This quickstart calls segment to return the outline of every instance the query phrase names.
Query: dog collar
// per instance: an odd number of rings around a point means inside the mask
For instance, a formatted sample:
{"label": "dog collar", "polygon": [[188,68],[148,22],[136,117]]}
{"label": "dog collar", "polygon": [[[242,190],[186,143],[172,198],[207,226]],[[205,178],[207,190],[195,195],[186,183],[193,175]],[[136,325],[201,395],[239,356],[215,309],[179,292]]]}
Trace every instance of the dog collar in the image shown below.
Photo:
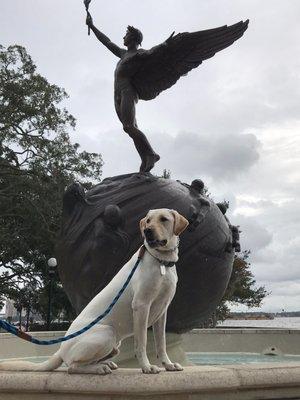
{"label": "dog collar", "polygon": [[[152,257],[156,258],[160,263],[160,265],[162,265],[168,268],[170,268],[176,265],[176,262],[170,261],[172,262],[168,262],[164,260],[162,260],[154,256]],[[177,237],[177,243],[176,248],[175,246],[172,250],[171,248],[170,251],[176,251],[174,250],[178,249],[179,245],[179,237]],[[152,255],[151,252],[150,254]]]}
{"label": "dog collar", "polygon": [[174,262],[169,262],[162,260],[159,259],[155,257],[159,262],[161,266],[162,265],[168,268],[170,268],[176,265],[176,263]]}
{"label": "dog collar", "polygon": [[[159,265],[162,265],[168,268],[170,268],[176,265],[176,262],[170,261],[172,262],[170,262],[163,260],[160,259],[156,257],[147,249],[145,245],[143,245],[140,249],[139,256],[138,256],[140,259],[143,258],[144,255],[146,251],[149,251],[147,252],[161,264]],[[177,248],[176,246],[175,250]]]}
{"label": "dog collar", "polygon": [[146,251],[147,250],[145,245],[143,244],[140,249],[139,251],[138,258],[140,260],[142,259]]}

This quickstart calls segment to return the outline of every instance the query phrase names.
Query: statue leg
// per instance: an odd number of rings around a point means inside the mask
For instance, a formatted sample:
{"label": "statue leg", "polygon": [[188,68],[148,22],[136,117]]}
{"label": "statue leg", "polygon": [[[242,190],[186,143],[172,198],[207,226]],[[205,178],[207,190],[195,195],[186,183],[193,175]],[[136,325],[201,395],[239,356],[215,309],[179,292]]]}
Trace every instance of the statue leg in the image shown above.
{"label": "statue leg", "polygon": [[138,129],[135,117],[135,113],[136,95],[132,90],[123,90],[122,92],[120,106],[117,110],[117,113],[123,125],[124,130],[133,140],[136,148],[141,158],[142,162],[140,169],[140,172],[149,172],[153,168],[155,163],[160,159],[159,155],[155,153],[150,144],[144,133]]}

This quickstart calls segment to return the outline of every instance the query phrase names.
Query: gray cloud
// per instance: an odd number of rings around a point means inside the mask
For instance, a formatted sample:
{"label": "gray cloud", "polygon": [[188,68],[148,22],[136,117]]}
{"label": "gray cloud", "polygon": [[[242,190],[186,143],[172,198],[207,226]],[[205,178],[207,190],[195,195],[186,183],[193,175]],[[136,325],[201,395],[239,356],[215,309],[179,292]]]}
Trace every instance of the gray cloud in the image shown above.
{"label": "gray cloud", "polygon": [[[180,133],[174,137],[165,133],[155,133],[151,132],[148,136],[150,138],[154,148],[160,153],[162,159],[156,166],[155,171],[158,175],[164,169],[170,170],[174,178],[177,176],[184,180],[190,180],[191,177],[198,177],[216,180],[233,180],[237,177],[246,173],[259,159],[259,149],[260,145],[255,135],[249,134],[240,135],[236,134],[228,135],[225,137],[221,135],[212,137],[208,135],[200,135],[196,133]],[[139,164],[139,159],[133,150],[133,144],[130,138],[124,133],[120,126],[119,130],[114,130],[106,132],[100,132],[97,139],[91,137],[86,143],[86,147],[90,150],[97,148],[98,151],[102,153],[106,164],[104,171],[105,175],[111,175],[113,171],[117,174],[122,172],[119,167],[121,164],[124,172],[130,172],[137,171]],[[121,160],[117,157],[121,154],[128,155]],[[111,163],[110,160],[118,160],[118,163]]]}
{"label": "gray cloud", "polygon": [[249,249],[253,253],[252,260],[256,261],[255,260],[258,253],[269,245],[271,244],[273,237],[272,233],[268,231],[265,227],[261,225],[258,219],[253,217],[246,217],[241,215],[237,215],[235,220],[239,221],[240,227],[241,232],[242,230],[241,239],[241,244],[244,249]]}
{"label": "gray cloud", "polygon": [[159,147],[168,160],[169,168],[176,174],[188,176],[195,175],[204,176],[208,176],[216,180],[232,179],[248,170],[259,158],[259,142],[255,136],[251,134],[239,135],[241,134],[219,135],[211,135],[195,133],[179,133],[175,138],[164,134],[160,135]]}
{"label": "gray cloud", "polygon": [[276,204],[270,200],[262,199],[263,200],[253,201],[253,200],[251,201],[243,199],[239,201],[239,207],[248,207],[254,209],[263,209],[263,210],[270,207],[276,207]]}

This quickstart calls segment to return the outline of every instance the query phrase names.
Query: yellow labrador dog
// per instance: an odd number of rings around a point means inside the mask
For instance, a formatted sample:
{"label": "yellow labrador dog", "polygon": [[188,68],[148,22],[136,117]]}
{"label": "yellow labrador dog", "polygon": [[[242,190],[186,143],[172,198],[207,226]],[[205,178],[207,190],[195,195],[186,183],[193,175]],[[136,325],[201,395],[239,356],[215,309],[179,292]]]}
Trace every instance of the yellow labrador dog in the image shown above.
{"label": "yellow labrador dog", "polygon": [[[158,359],[167,371],[179,371],[183,368],[177,363],[172,363],[167,354],[165,332],[167,309],[176,291],[177,277],[175,264],[178,259],[178,235],[188,227],[188,221],[175,210],[163,209],[149,210],[146,217],[140,221],[140,227],[144,240],[145,251],[142,259],[128,286],[110,313],[99,323],[83,334],[79,336],[61,344],[60,348],[48,361],[38,364],[19,361],[8,361],[0,363],[0,370],[19,370],[50,371],[56,369],[64,362],[68,367],[68,373],[86,373],[107,374],[117,367],[115,363],[106,360],[119,353],[118,347],[121,341],[127,337],[134,335],[135,353],[140,366],[144,373],[153,374],[160,372],[160,368],[155,365],[151,365],[146,353],[147,335],[147,328],[153,326],[157,355]],[[74,321],[66,333],[68,335],[86,326],[107,308],[122,286],[137,260],[138,251],[122,268],[112,280],[85,308]]]}

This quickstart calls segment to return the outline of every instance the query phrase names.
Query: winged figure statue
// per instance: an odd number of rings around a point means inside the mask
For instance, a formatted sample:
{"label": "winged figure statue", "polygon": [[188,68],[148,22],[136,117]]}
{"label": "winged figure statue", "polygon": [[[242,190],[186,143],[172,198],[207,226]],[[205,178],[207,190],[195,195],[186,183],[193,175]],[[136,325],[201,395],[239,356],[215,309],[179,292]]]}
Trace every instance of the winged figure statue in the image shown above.
{"label": "winged figure statue", "polygon": [[116,112],[125,132],[131,137],[141,158],[140,172],[149,172],[160,158],[151,146],[145,135],[138,127],[136,119],[136,105],[139,100],[150,100],[155,98],[163,91],[171,87],[184,75],[201,64],[205,60],[212,57],[218,52],[224,49],[232,44],[243,35],[248,26],[249,20],[239,22],[230,26],[225,25],[217,28],[190,33],[186,32],[172,35],[163,43],[148,50],[140,49],[143,38],[141,31],[129,25],[123,39],[125,48],[120,47],[114,43],[105,35],[96,28],[89,12],[86,21],[88,26],[94,33],[97,39],[104,45],[116,56],[120,59],[117,64],[115,72],[114,95]]}

